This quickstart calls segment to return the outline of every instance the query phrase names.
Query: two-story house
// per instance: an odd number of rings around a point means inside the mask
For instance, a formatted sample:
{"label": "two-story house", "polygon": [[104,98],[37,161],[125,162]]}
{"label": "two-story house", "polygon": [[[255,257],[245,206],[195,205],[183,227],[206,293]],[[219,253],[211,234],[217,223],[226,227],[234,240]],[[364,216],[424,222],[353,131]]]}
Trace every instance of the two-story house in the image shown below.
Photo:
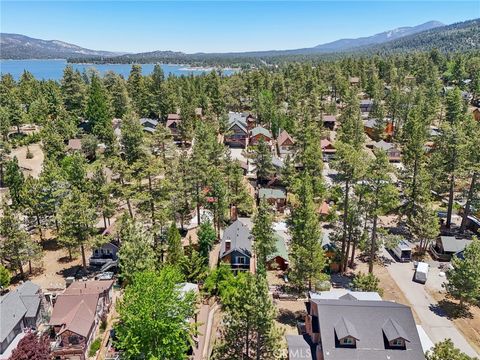
{"label": "two-story house", "polygon": [[243,148],[247,146],[248,138],[248,127],[250,123],[247,121],[248,117],[241,113],[233,112],[228,112],[228,126],[227,131],[224,138],[224,143],[229,146],[233,147],[237,147],[239,146]]}
{"label": "two-story house", "polygon": [[220,262],[229,264],[234,271],[247,271],[251,268],[252,256],[253,255],[252,246],[253,237],[248,227],[238,219],[228,227],[224,231],[222,238],[219,256]]}

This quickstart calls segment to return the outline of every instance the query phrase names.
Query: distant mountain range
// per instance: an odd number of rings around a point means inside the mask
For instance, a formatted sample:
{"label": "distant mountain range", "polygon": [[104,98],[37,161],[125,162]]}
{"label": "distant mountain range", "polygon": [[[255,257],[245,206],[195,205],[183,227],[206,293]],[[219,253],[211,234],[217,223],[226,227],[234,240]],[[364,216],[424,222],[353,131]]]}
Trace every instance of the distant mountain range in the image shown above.
{"label": "distant mountain range", "polygon": [[203,53],[187,54],[182,52],[164,51],[156,51],[133,54],[91,50],[56,40],[45,41],[16,34],[1,34],[1,59],[15,59],[68,58],[72,61],[84,62],[89,61],[115,63],[130,63],[165,62],[211,64],[259,63],[276,59],[301,58],[308,58],[318,56],[336,56],[343,54],[384,53],[417,51],[424,51],[436,48],[444,52],[478,50],[480,46],[480,18],[450,25],[445,25],[437,21],[432,21],[413,27],[403,27],[366,37],[351,39],[342,39],[310,48],[246,52],[216,53]]}
{"label": "distant mountain range", "polygon": [[118,56],[126,53],[119,53],[104,51],[100,51],[83,48],[79,46],[56,40],[41,40],[18,34],[0,33],[0,51],[2,59],[55,59],[75,57],[90,57],[94,56],[107,57]]}

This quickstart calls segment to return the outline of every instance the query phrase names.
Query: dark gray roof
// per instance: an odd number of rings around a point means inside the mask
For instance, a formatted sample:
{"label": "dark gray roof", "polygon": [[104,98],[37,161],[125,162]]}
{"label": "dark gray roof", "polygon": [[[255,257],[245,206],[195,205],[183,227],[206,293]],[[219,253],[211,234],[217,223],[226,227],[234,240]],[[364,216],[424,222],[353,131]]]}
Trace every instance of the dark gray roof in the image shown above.
{"label": "dark gray roof", "polygon": [[148,118],[141,118],[140,121],[141,124],[144,125],[148,123],[149,124],[153,125],[155,127],[158,125],[159,121],[154,119]]}
{"label": "dark gray roof", "polygon": [[21,295],[31,295],[38,294],[40,290],[40,286],[37,285],[30,281],[26,281],[17,288],[16,291],[17,292]]}
{"label": "dark gray roof", "polygon": [[356,340],[360,340],[360,338],[356,330],[354,325],[347,319],[346,319],[342,316],[338,322],[334,325],[335,332],[337,336],[338,339],[342,339],[346,337],[352,337],[356,339]]}
{"label": "dark gray roof", "polygon": [[464,250],[466,246],[470,244],[473,240],[463,239],[458,239],[453,236],[441,236],[440,239],[444,252],[448,252],[455,253]]}
{"label": "dark gray roof", "polygon": [[[225,229],[222,238],[220,253],[220,257],[223,257],[228,254],[235,250],[240,252],[248,256],[251,256],[252,248],[252,237],[248,227],[239,220],[237,220]],[[230,251],[226,252],[225,249],[225,241],[230,239],[231,243]]]}
{"label": "dark gray roof", "polygon": [[[318,321],[321,337],[324,360],[383,360],[387,359],[394,360],[424,360],[425,358],[413,316],[410,308],[401,304],[385,301],[323,300],[311,299],[311,307],[316,306],[318,310]],[[337,347],[338,337],[335,336],[337,324],[340,330],[342,318],[349,323],[348,327],[353,327],[357,333],[358,339],[355,348],[349,348]],[[396,323],[394,327],[398,333],[402,332],[403,336],[408,335],[408,342],[405,349],[386,349],[385,344],[386,335],[384,328],[389,320]],[[393,331],[391,325],[387,325],[388,336],[392,336]],[[352,329],[346,331],[352,332]]]}
{"label": "dark gray roof", "polygon": [[398,322],[390,318],[385,322],[385,323],[382,328],[384,334],[388,341],[390,341],[401,338],[407,341],[410,341],[409,336],[402,327],[398,323]]}
{"label": "dark gray roof", "polygon": [[233,112],[229,112],[228,115],[229,128],[230,128],[235,124],[236,124],[240,127],[246,131],[247,123],[247,117],[249,116],[241,113]]}
{"label": "dark gray roof", "polygon": [[302,335],[285,335],[286,339],[288,348],[288,360],[312,360],[312,354],[311,347]]}
{"label": "dark gray roof", "polygon": [[27,309],[24,304],[21,300],[19,294],[14,291],[5,295],[0,298],[0,343],[4,341],[17,324],[23,319],[27,312]]}

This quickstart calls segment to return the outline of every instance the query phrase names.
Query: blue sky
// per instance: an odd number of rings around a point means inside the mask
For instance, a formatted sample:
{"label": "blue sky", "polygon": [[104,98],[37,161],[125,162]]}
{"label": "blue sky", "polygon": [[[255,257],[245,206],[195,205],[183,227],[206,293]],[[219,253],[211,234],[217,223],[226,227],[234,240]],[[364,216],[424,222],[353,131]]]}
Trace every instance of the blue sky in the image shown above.
{"label": "blue sky", "polygon": [[447,24],[480,17],[480,1],[366,1],[264,1],[215,1],[211,2],[197,1],[100,1],[10,1],[0,0],[0,32],[18,33],[42,39],[57,39],[92,49],[135,52],[158,50],[169,50],[189,52],[217,52],[298,48],[309,47],[341,38],[365,36],[402,26],[412,26],[431,20],[437,20]]}

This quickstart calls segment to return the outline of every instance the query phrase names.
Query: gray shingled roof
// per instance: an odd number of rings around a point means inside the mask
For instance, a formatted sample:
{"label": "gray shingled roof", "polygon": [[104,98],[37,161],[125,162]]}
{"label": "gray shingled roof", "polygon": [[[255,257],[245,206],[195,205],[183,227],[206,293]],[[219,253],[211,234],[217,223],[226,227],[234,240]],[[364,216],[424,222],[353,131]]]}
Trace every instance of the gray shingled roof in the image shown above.
{"label": "gray shingled roof", "polygon": [[[385,301],[362,301],[340,300],[311,300],[311,307],[316,306],[318,310],[318,319],[313,319],[319,323],[324,360],[383,360],[387,359],[394,360],[425,360],[424,354],[410,307],[401,304]],[[335,327],[343,318],[355,328],[359,339],[355,348],[338,347]],[[385,339],[386,335],[384,328],[390,319],[396,323],[395,328],[399,334],[402,328],[404,336],[408,335],[408,342],[405,350],[399,349],[385,349]],[[392,336],[390,324],[386,328],[388,336]]]}
{"label": "gray shingled roof", "polygon": [[356,330],[354,325],[348,320],[343,317],[341,317],[341,318],[334,326],[335,332],[337,336],[338,339],[342,339],[346,337],[352,337],[356,339],[356,340],[360,340],[360,338]]}
{"label": "gray shingled roof", "polygon": [[259,197],[260,199],[265,197],[267,199],[286,199],[286,192],[284,189],[278,188],[260,188],[259,191]]}
{"label": "gray shingled roof", "polygon": [[448,252],[455,253],[464,250],[466,246],[470,244],[472,240],[462,239],[458,239],[453,236],[441,236],[440,239],[444,252]]}
{"label": "gray shingled roof", "polygon": [[386,142],[383,140],[376,142],[373,145],[375,148],[382,149],[385,151],[387,151],[396,147],[391,143]]}
{"label": "gray shingled roof", "polygon": [[17,292],[13,291],[5,295],[0,298],[0,342],[3,342],[6,338],[19,322],[23,319],[27,312],[27,309]]}
{"label": "gray shingled roof", "polygon": [[302,335],[285,335],[286,339],[288,348],[288,360],[312,360],[312,354],[311,347]]}
{"label": "gray shingled roof", "polygon": [[405,331],[398,323],[398,322],[389,318],[385,323],[382,328],[383,332],[385,336],[389,342],[396,339],[401,338],[407,341],[410,341],[408,335]]}
{"label": "gray shingled roof", "polygon": [[228,115],[228,121],[230,125],[230,127],[235,123],[240,123],[244,129],[245,128],[247,127],[247,117],[245,114],[234,112],[229,112]]}
{"label": "gray shingled roof", "polygon": [[[220,253],[220,257],[223,257],[228,254],[235,250],[236,250],[248,256],[251,256],[252,248],[252,237],[248,227],[239,220],[237,220],[225,229],[222,238]],[[231,245],[230,249],[227,253],[225,250],[225,240],[231,240]]]}

